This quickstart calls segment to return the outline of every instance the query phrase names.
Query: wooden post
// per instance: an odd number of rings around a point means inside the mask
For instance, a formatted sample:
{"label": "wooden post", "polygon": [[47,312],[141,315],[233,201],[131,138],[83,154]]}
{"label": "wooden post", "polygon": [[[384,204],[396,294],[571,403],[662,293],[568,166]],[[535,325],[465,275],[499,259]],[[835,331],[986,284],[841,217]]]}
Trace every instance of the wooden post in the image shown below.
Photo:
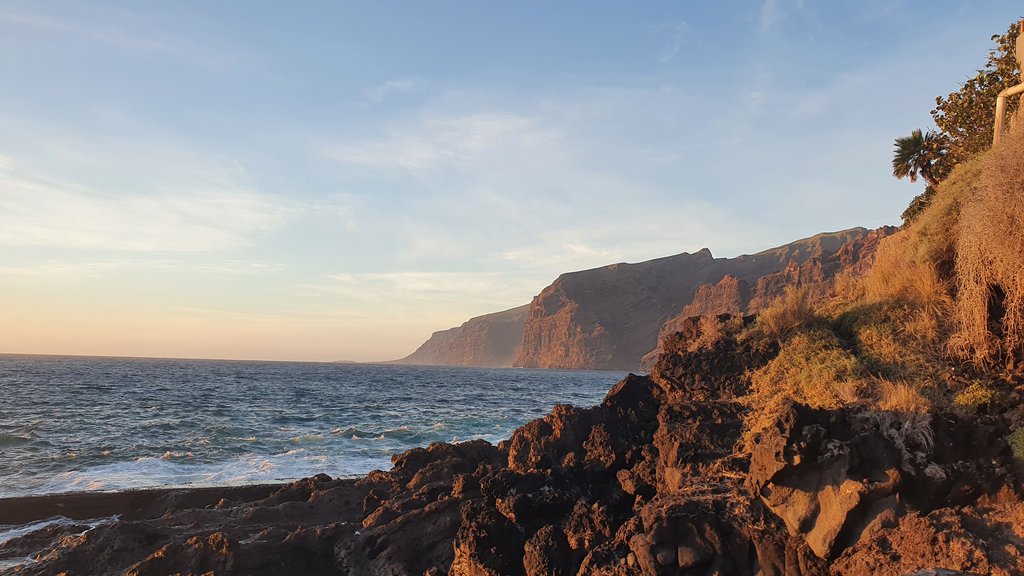
{"label": "wooden post", "polygon": [[1018,23],[1018,34],[1015,45],[1015,56],[1019,71],[1019,84],[1003,91],[997,97],[993,134],[993,146],[997,145],[1005,128],[1006,98],[1024,92],[1024,19]]}
{"label": "wooden post", "polygon": [[1001,94],[997,97],[994,126],[993,147],[999,143],[1003,129],[1006,104],[1006,98]]}

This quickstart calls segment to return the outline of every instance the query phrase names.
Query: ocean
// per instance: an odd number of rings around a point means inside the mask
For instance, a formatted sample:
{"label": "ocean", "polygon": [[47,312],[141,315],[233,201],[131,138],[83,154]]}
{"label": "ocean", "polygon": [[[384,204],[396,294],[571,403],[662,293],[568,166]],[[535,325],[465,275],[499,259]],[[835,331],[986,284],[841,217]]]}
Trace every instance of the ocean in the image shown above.
{"label": "ocean", "polygon": [[390,468],[390,456],[416,446],[481,438],[495,443],[508,437],[515,428],[545,414],[558,402],[584,406],[598,404],[611,386],[625,375],[618,372],[275,362],[0,355],[0,497],[155,487],[229,485],[293,480],[319,473],[345,477]]}

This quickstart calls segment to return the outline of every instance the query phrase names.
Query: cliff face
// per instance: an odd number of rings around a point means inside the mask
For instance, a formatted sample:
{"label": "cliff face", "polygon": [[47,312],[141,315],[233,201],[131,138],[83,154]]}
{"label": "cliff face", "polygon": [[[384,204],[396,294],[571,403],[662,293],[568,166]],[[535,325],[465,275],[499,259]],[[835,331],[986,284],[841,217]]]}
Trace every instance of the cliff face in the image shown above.
{"label": "cliff face", "polygon": [[412,354],[396,362],[403,364],[442,365],[463,365],[487,367],[510,367],[522,338],[524,322],[530,305],[525,305],[516,308],[472,318],[458,327],[436,332]]}
{"label": "cliff face", "polygon": [[866,239],[886,236],[892,229],[871,230],[856,228],[839,232],[822,234],[755,254],[731,258],[714,258],[708,249],[635,264],[615,264],[601,268],[562,275],[536,297],[530,306],[524,327],[522,344],[515,358],[514,366],[553,368],[634,370],[641,366],[642,359],[657,347],[659,332],[666,321],[682,314],[694,315],[727,312],[740,313],[765,304],[792,281],[811,283],[818,279],[830,278],[839,270],[860,260]]}
{"label": "cliff face", "polygon": [[656,356],[659,334],[674,329],[674,324],[692,316],[727,313],[755,314],[780,294],[787,285],[808,286],[812,291],[823,292],[838,271],[857,268],[869,261],[879,240],[896,229],[886,227],[871,231],[861,228],[821,234],[752,255],[715,259],[708,249],[632,264],[623,263],[562,275],[525,306],[474,318],[459,327],[434,333],[428,341],[399,363],[410,364],[632,370],[649,368]]}

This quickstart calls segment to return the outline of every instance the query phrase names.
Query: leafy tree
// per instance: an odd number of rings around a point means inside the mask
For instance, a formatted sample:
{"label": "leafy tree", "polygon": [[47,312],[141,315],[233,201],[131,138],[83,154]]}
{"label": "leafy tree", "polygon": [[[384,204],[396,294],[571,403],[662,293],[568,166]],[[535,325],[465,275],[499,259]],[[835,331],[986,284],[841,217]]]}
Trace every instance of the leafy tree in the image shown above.
{"label": "leafy tree", "polygon": [[946,138],[932,131],[923,134],[921,129],[915,129],[909,137],[896,138],[893,162],[893,175],[898,179],[906,178],[915,183],[919,175],[930,187],[937,185],[939,175],[944,175],[941,166],[945,158],[947,145]]}
{"label": "leafy tree", "polygon": [[908,206],[901,215],[901,217],[905,224],[909,224],[928,207],[936,194],[936,189],[929,185],[923,193],[918,195],[913,198]]}
{"label": "leafy tree", "polygon": [[[1015,42],[1018,32],[1018,25],[1015,21],[1005,34],[992,36],[992,40],[996,42],[995,48],[990,51],[986,66],[965,82],[958,91],[936,98],[936,107],[931,113],[937,127],[948,140],[948,152],[942,163],[944,172],[974,154],[988,148],[991,144],[997,94],[1003,90],[1021,83],[1014,54]],[[1007,113],[1011,114],[1017,109],[1019,101],[1016,97],[1008,100]]]}
{"label": "leafy tree", "polygon": [[[928,206],[935,194],[935,185],[949,174],[953,167],[973,155],[989,148],[992,140],[996,100],[1000,92],[1022,82],[1015,56],[1015,45],[1019,29],[1018,22],[1013,22],[1005,34],[991,36],[996,46],[990,51],[986,66],[962,84],[960,89],[936,100],[936,107],[931,112],[939,133],[916,130],[909,136],[897,139],[893,163],[893,174],[898,178],[909,178],[913,183],[919,175],[928,185],[925,192],[915,197],[902,215],[904,222],[909,223]],[[1020,99],[1010,98],[1007,102],[1007,116],[1018,110]]]}

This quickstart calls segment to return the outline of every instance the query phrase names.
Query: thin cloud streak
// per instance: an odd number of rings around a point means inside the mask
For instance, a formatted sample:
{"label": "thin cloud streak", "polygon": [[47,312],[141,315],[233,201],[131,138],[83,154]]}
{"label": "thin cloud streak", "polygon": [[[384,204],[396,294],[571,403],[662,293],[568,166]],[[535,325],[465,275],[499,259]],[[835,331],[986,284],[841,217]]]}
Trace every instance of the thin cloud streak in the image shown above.
{"label": "thin cloud streak", "polygon": [[0,245],[24,247],[41,246],[78,250],[93,249],[126,252],[204,252],[234,249],[251,243],[254,237],[278,228],[285,222],[289,209],[273,199],[243,188],[199,188],[141,196],[108,194],[74,185],[35,178],[8,167],[0,172]]}
{"label": "thin cloud streak", "polygon": [[419,91],[423,80],[414,78],[391,79],[364,91],[364,97],[369,101],[376,104],[384,102],[390,96],[404,94],[413,94]]}
{"label": "thin cloud streak", "polygon": [[141,14],[124,10],[103,10],[90,5],[88,24],[37,11],[21,10],[10,7],[0,9],[0,25],[33,30],[38,32],[70,36],[95,44],[106,46],[131,56],[142,54],[180,61],[196,67],[218,72],[223,72],[251,66],[239,53],[218,44],[213,36],[194,33],[184,36],[166,33],[167,24]]}

